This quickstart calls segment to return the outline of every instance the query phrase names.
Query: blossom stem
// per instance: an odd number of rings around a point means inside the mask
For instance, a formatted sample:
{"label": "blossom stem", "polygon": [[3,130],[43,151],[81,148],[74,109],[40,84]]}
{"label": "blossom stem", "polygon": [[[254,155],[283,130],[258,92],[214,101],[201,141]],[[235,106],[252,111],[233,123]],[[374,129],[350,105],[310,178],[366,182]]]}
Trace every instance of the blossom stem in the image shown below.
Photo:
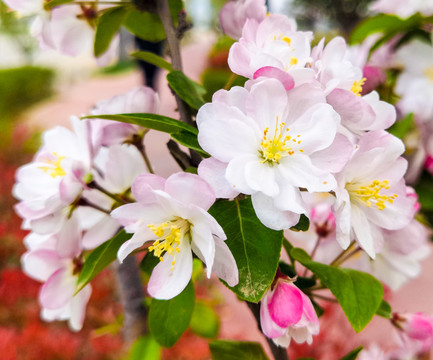
{"label": "blossom stem", "polygon": [[[272,341],[273,340],[268,338],[264,335],[270,348],[275,360],[289,360],[288,354],[287,353],[287,349],[278,346]],[[260,332],[262,332],[263,333],[261,328],[260,321],[260,304],[253,303],[249,302],[246,302],[248,307],[253,314]]]}
{"label": "blossom stem", "polygon": [[337,266],[340,266],[345,262],[362,250],[360,247],[357,247],[356,249],[346,255],[339,261]]}
{"label": "blossom stem", "polygon": [[115,201],[122,204],[126,204],[130,202],[128,201],[123,198],[111,193],[102,187],[98,184],[95,182],[93,181],[88,184],[89,189],[90,188],[96,189],[98,190]]}
{"label": "blossom stem", "polygon": [[338,267],[340,264],[341,259],[345,257],[347,254],[353,250],[353,247],[355,243],[355,241],[352,241],[348,248],[342,251],[330,264],[330,266],[333,266]]}
{"label": "blossom stem", "polygon": [[309,293],[310,296],[320,299],[325,300],[331,302],[337,303],[338,301],[334,298],[332,298],[318,294],[314,293]]}
{"label": "blossom stem", "polygon": [[232,73],[229,78],[227,82],[224,87],[224,90],[229,90],[234,82],[238,76],[237,74],[233,73]]}
{"label": "blossom stem", "polygon": [[144,132],[143,136],[134,136],[132,143],[139,151],[142,156],[147,168],[149,172],[150,173],[154,174],[155,173],[152,166],[149,158],[146,151],[145,147],[143,143],[144,137],[148,132],[149,131],[148,129]]}
{"label": "blossom stem", "polygon": [[99,211],[109,215],[110,214],[110,210],[105,209],[101,207],[100,206],[90,202],[86,199],[82,198],[80,198],[79,202],[76,204],[78,205],[91,207]]}
{"label": "blossom stem", "polygon": [[[316,252],[319,246],[321,241],[323,238],[322,236],[318,236],[318,238],[314,247],[312,251],[310,256],[313,261]],[[306,267],[305,269],[302,276],[305,277],[307,275],[308,271],[308,270]]]}

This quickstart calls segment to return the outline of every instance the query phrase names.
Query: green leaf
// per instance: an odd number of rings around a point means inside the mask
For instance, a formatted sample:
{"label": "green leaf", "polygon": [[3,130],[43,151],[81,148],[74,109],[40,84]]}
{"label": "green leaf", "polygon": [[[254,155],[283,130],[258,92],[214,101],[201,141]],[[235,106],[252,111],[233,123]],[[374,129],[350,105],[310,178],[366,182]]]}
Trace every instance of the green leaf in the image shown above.
{"label": "green leaf", "polygon": [[77,281],[76,292],[77,293],[81,290],[98,274],[112,262],[116,259],[118,250],[123,243],[131,238],[132,234],[129,234],[122,230],[111,239],[105,242],[92,251],[85,260],[83,267]]}
{"label": "green leaf", "polygon": [[341,360],[356,360],[357,357],[359,353],[363,350],[363,346],[359,346],[359,347],[355,349],[340,359]]}
{"label": "green leaf", "polygon": [[387,319],[391,319],[392,317],[392,309],[389,303],[384,300],[382,300],[382,301],[378,309],[377,308],[376,314],[382,317]]}
{"label": "green leaf", "polygon": [[209,345],[212,357],[212,360],[239,360],[243,359],[247,360],[269,360],[264,351],[262,347],[259,343],[251,342],[232,341],[224,340],[216,340],[209,343]]}
{"label": "green leaf", "polygon": [[195,304],[190,323],[190,328],[193,332],[202,337],[212,339],[217,337],[219,331],[220,325],[220,321],[218,316],[213,308],[209,305],[203,301],[198,300]]}
{"label": "green leaf", "polygon": [[322,284],[328,288],[334,295],[340,304],[350,323],[356,332],[359,332],[369,323],[379,307],[383,297],[383,288],[381,283],[374,277],[366,273],[350,269],[333,267],[312,261],[309,255],[303,250],[295,247],[291,252],[292,257],[309,269],[320,279]]}
{"label": "green leaf", "polygon": [[178,120],[165,116],[156,114],[148,113],[132,113],[130,114],[102,115],[88,116],[82,117],[82,119],[91,118],[96,118],[112,120],[118,121],[126,123],[135,124],[141,126],[145,128],[152,129],[168,133],[170,134],[185,131],[195,135],[199,134],[196,128]]}
{"label": "green leaf", "polygon": [[145,51],[137,51],[130,54],[131,56],[149,63],[166,70],[170,72],[174,70],[171,64],[163,58],[151,52]]}
{"label": "green leaf", "polygon": [[182,100],[184,100],[191,108],[195,109],[199,109],[205,102],[203,98],[207,91],[199,84],[187,77],[183,72],[179,71],[173,71],[167,74],[167,80],[170,86]]}
{"label": "green leaf", "polygon": [[258,303],[267,289],[272,284],[278,266],[282,243],[283,235],[283,231],[275,231],[268,228],[261,223],[256,216],[250,199],[227,201],[219,201],[213,205],[209,211],[223,228],[227,237],[226,243],[230,249],[236,261],[239,272],[239,284],[230,289],[238,295],[241,299]]}
{"label": "green leaf", "polygon": [[149,311],[149,330],[158,343],[164,347],[170,347],[174,345],[189,325],[194,306],[195,296],[194,286],[191,281],[190,281],[186,288],[177,296],[169,300],[163,300],[153,299]]}
{"label": "green leaf", "polygon": [[388,131],[395,136],[401,139],[402,139],[407,135],[409,131],[413,130],[415,128],[414,115],[415,114],[411,113],[409,114],[408,114],[402,119],[393,124],[391,128]]}
{"label": "green leaf", "polygon": [[402,19],[394,15],[380,14],[373,17],[368,18],[360,23],[353,31],[350,37],[350,43],[353,44],[362,42],[370,35],[374,33],[383,33],[385,36],[391,34],[403,33],[420,26],[422,23],[422,17],[418,14],[406,19]]}
{"label": "green leaf", "polygon": [[308,231],[310,223],[309,218],[303,214],[301,214],[299,222],[295,225],[290,228],[290,230],[297,231]]}
{"label": "green leaf", "polygon": [[157,14],[146,12],[141,12],[138,10],[132,10],[127,16],[123,24],[131,33],[145,40],[153,42],[158,42],[164,40],[166,36],[163,26]]}
{"label": "green leaf", "polygon": [[136,340],[133,344],[128,355],[127,360],[157,360],[161,359],[161,349],[159,345],[152,336],[143,336]]}
{"label": "green leaf", "polygon": [[190,133],[192,132],[183,131],[179,131],[181,132],[171,133],[171,135],[172,139],[178,142],[178,143],[198,152],[200,154],[206,158],[208,158],[210,155],[203,150],[199,144],[197,139],[197,135]]}
{"label": "green leaf", "polygon": [[431,174],[424,170],[415,187],[416,192],[418,195],[418,200],[421,205],[421,209],[424,211],[429,211],[429,212],[433,210],[433,190],[432,181],[433,179]]}
{"label": "green leaf", "polygon": [[112,40],[122,24],[131,8],[129,8],[122,6],[118,6],[107,9],[101,16],[98,21],[95,34],[94,51],[94,55],[98,57],[105,53],[108,49]]}
{"label": "green leaf", "polygon": [[48,11],[53,8],[57,6],[58,6],[70,3],[74,1],[75,0],[52,0],[45,2],[43,6],[44,6],[44,9]]}

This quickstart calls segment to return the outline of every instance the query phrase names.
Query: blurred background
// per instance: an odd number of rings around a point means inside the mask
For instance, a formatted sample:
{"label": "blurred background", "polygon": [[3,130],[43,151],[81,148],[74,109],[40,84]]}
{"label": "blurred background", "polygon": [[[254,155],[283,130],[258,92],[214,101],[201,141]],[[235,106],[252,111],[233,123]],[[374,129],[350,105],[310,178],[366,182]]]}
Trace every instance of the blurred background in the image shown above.
{"label": "blurred background", "polygon": [[[143,84],[144,77],[139,64],[127,55],[135,48],[135,39],[126,32],[122,34],[118,61],[105,68],[99,68],[91,54],[72,58],[50,51],[41,51],[36,41],[29,33],[29,19],[19,17],[0,1],[0,170],[2,178],[0,188],[0,357],[5,360],[20,359],[132,359],[124,349],[121,334],[122,312],[117,297],[112,273],[108,269],[99,275],[93,283],[94,290],[88,307],[83,331],[73,334],[63,322],[48,324],[40,321],[37,297],[40,285],[23,274],[20,269],[20,256],[25,250],[22,240],[27,233],[20,229],[21,220],[12,211],[14,201],[11,192],[17,167],[29,161],[40,144],[39,134],[45,129],[57,125],[68,126],[69,116],[86,114],[97,101],[109,98]],[[197,290],[201,305],[195,314],[196,321],[173,348],[162,352],[163,359],[206,359],[210,357],[206,339],[218,337],[265,342],[247,308],[214,279],[202,279]],[[233,40],[223,36],[218,24],[218,13],[225,0],[186,0],[185,5],[189,20],[195,27],[184,36],[182,53],[185,73],[192,78],[203,83],[208,91],[208,101],[214,91],[224,86],[230,75],[227,65],[227,54]],[[300,30],[315,30],[316,42],[323,36],[347,35],[361,19],[368,15],[367,8],[370,0],[271,0],[268,5],[271,12],[283,13],[297,19]],[[291,358],[295,359],[299,356],[312,356],[317,359],[335,359],[360,344],[365,345],[372,339],[385,347],[391,344],[389,333],[391,326],[383,319],[375,319],[361,335],[355,334],[338,308],[327,304],[327,311],[321,321],[322,328],[327,330],[315,338],[313,347],[295,345],[290,348]],[[423,274],[417,281],[405,286],[395,296],[387,295],[392,305],[402,311],[419,311],[432,312],[431,298],[433,289],[428,275],[433,269],[430,260],[424,262]],[[178,170],[177,165],[167,153],[165,144],[168,139],[162,134],[155,134],[150,140],[150,157],[158,160],[156,171],[164,177]],[[161,114],[175,116],[175,104],[165,81],[165,73],[156,74],[154,86],[161,95]],[[203,329],[199,319],[207,315],[209,326]]]}

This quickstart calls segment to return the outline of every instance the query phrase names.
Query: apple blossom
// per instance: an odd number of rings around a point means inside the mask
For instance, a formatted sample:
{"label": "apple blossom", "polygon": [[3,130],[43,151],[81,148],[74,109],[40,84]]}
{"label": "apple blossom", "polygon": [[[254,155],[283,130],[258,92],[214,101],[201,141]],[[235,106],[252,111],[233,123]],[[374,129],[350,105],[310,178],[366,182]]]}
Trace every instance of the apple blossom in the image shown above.
{"label": "apple blossom", "polygon": [[60,126],[47,131],[43,135],[43,145],[32,162],[19,168],[16,175],[17,182],[13,190],[14,196],[20,201],[15,207],[18,214],[30,223],[33,230],[39,233],[52,233],[58,230],[62,222],[68,215],[69,211],[68,207],[79,197],[86,185],[86,178],[90,175],[93,150],[89,143],[90,121],[81,121],[77,118],[71,117],[74,132]]}
{"label": "apple blossom", "polygon": [[[313,35],[309,32],[304,32],[296,31],[296,23],[292,20],[282,15],[275,14],[267,17],[260,23],[253,19],[248,19],[242,31],[242,36],[239,41],[232,45],[229,53],[228,62],[230,69],[235,73],[251,79],[264,75],[262,68],[270,69],[275,68],[280,77],[285,81],[294,80],[297,85],[312,79],[314,75],[311,70],[304,67],[311,60],[310,55],[310,42]],[[271,77],[275,77],[275,70],[274,70]]]}
{"label": "apple blossom", "polygon": [[39,244],[36,248],[25,253],[22,258],[22,266],[25,273],[34,279],[39,281],[44,282],[39,295],[39,301],[43,308],[41,315],[43,319],[48,321],[59,320],[69,320],[69,325],[72,330],[77,331],[81,330],[84,319],[85,309],[91,293],[91,288],[89,284],[81,291],[78,294],[74,295],[78,277],[82,265],[81,252],[81,230],[75,217],[67,221],[60,232],[56,235],[48,236],[45,241]]}
{"label": "apple blossom", "polygon": [[214,193],[208,184],[198,176],[186,173],[176,173],[167,179],[151,174],[144,174],[137,177],[132,186],[132,193],[138,202],[121,206],[112,212],[112,216],[122,224],[127,232],[134,234],[131,239],[124,243],[118,251],[118,258],[121,262],[134,250],[142,246],[145,242],[154,241],[148,249],[162,261],[153,270],[147,288],[150,295],[159,299],[169,299],[180,293],[186,286],[190,280],[192,272],[192,251],[207,264],[207,277],[213,272],[232,286],[238,284],[238,270],[233,256],[224,241],[226,237],[222,229],[213,217],[206,212],[216,199]]}
{"label": "apple blossom", "polygon": [[370,7],[371,10],[384,13],[397,15],[403,18],[409,17],[419,12],[424,15],[427,16],[433,15],[433,0],[413,0],[409,1],[401,0],[376,0]]}
{"label": "apple blossom", "polygon": [[414,353],[424,353],[430,350],[433,346],[433,317],[427,314],[420,312],[415,313],[394,313],[393,316],[392,321],[397,328],[401,330],[400,335],[400,342],[402,343],[401,352]]}
{"label": "apple blossom", "polygon": [[[332,173],[334,165],[342,163],[336,158],[350,154],[346,143],[337,141],[337,145],[333,148],[333,156],[322,154],[335,142],[339,117],[331,107],[325,103],[323,92],[311,85],[307,84],[294,88],[287,93],[283,85],[274,78],[253,83],[250,89],[235,87],[228,91],[221,90],[215,94],[212,103],[204,105],[198,112],[197,123],[199,130],[198,140],[203,149],[213,157],[202,161],[199,167],[199,174],[216,186],[217,197],[232,197],[239,193],[251,195],[256,214],[263,224],[273,229],[285,229],[297,223],[300,214],[307,213],[300,195],[299,186],[310,192],[324,192],[333,190],[336,184]],[[335,161],[328,162],[333,157]]]}
{"label": "apple blossom", "polygon": [[24,16],[37,14],[43,11],[44,1],[45,0],[4,0],[4,3],[11,9],[16,11],[21,14],[20,15]]}
{"label": "apple blossom", "polygon": [[226,34],[235,39],[239,39],[242,35],[242,29],[248,18],[249,19],[254,19],[259,23],[265,19],[267,11],[265,0],[237,0],[233,1],[229,1],[224,5],[219,14],[219,19],[222,29]]}
{"label": "apple blossom", "polygon": [[261,301],[260,316],[261,327],[265,335],[273,340],[275,344],[285,347],[289,346],[292,338],[297,343],[312,343],[312,336],[319,334],[319,322],[315,311],[310,299],[285,276],[278,270],[277,275],[272,286],[265,294]]}
{"label": "apple blossom", "polygon": [[373,131],[368,133],[361,138],[351,159],[342,171],[336,175],[338,186],[335,192],[336,196],[335,211],[337,230],[337,240],[345,250],[354,238],[370,257],[374,258],[377,251],[383,247],[383,236],[380,228],[391,230],[401,229],[410,222],[414,214],[413,202],[407,195],[403,176],[407,167],[407,162],[399,156],[404,152],[404,144],[398,139],[384,131]]}
{"label": "apple blossom", "polygon": [[[129,113],[158,113],[159,99],[158,95],[152,88],[143,86],[132,89],[124,94],[119,95],[111,99],[98,102],[94,108],[90,111],[90,115],[116,114]],[[144,129],[136,125],[101,119],[92,119],[92,140],[95,146],[103,145],[106,146],[118,144],[126,140],[131,140],[134,134],[145,131]]]}

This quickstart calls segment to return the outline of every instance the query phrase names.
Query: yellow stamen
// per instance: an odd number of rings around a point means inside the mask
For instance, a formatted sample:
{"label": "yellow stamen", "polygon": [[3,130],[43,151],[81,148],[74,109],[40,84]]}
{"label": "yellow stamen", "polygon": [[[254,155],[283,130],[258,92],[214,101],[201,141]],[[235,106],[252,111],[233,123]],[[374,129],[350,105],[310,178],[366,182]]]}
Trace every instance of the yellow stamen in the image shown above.
{"label": "yellow stamen", "polygon": [[280,35],[280,40],[284,41],[285,42],[290,46],[291,44],[291,38],[290,38],[286,36],[282,37]]}
{"label": "yellow stamen", "polygon": [[397,197],[397,194],[389,195],[381,195],[380,192],[383,189],[387,190],[390,189],[389,182],[388,180],[378,181],[380,180],[374,180],[371,184],[364,186],[359,186],[355,184],[350,183],[345,186],[351,196],[352,199],[356,199],[361,201],[368,207],[375,206],[379,210],[384,210],[386,207],[386,202],[392,204]]}
{"label": "yellow stamen", "polygon": [[171,270],[173,271],[176,260],[176,254],[181,252],[179,246],[183,238],[189,233],[191,225],[187,220],[177,217],[176,216],[173,220],[156,225],[152,224],[146,226],[159,238],[147,249],[151,252],[163,262],[163,256],[167,253],[173,257]]}
{"label": "yellow stamen", "polygon": [[[283,122],[279,125],[279,118],[277,115],[274,134],[272,139],[268,139],[268,134],[269,130],[268,126],[264,131],[264,135],[260,145],[259,154],[262,160],[259,162],[264,163],[266,162],[272,165],[275,163],[279,163],[279,161],[282,157],[294,154],[295,150],[287,143],[291,140],[296,144],[300,144],[301,140],[296,139],[292,139],[291,134],[284,135],[285,132],[289,132],[288,128],[284,129],[285,123]],[[303,152],[302,149],[295,149],[301,152]],[[300,135],[297,135],[296,138],[300,138]]]}
{"label": "yellow stamen", "polygon": [[351,88],[351,92],[358,96],[361,96],[362,90],[362,86],[365,84],[366,78],[362,78],[361,80],[357,81],[355,80]]}
{"label": "yellow stamen", "polygon": [[423,73],[429,81],[429,82],[433,82],[433,66],[431,66],[429,67],[425,69],[424,69]]}
{"label": "yellow stamen", "polygon": [[291,57],[289,65],[292,66],[298,64],[298,59],[295,57]]}
{"label": "yellow stamen", "polygon": [[52,177],[55,178],[58,176],[62,176],[66,175],[66,174],[65,170],[61,167],[61,162],[67,157],[63,156],[59,156],[56,152],[51,153],[55,158],[55,160],[50,159],[46,159],[45,162],[50,166],[41,166],[38,168],[47,173]]}

